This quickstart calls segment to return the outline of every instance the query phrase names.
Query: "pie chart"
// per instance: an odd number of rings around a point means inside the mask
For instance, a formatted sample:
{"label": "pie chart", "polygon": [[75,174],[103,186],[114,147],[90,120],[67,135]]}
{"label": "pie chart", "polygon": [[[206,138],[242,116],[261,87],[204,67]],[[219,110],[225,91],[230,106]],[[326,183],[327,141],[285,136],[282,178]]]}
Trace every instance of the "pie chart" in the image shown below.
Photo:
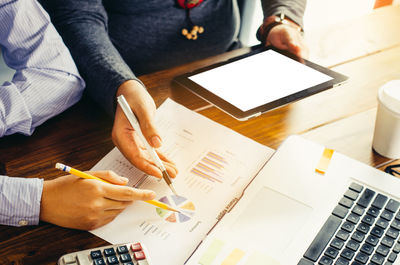
{"label": "pie chart", "polygon": [[195,207],[193,203],[186,198],[181,196],[175,195],[168,195],[159,199],[159,201],[164,203],[180,211],[180,213],[175,212],[162,209],[157,207],[156,210],[157,214],[167,222],[176,223],[182,223],[191,220],[195,213]]}

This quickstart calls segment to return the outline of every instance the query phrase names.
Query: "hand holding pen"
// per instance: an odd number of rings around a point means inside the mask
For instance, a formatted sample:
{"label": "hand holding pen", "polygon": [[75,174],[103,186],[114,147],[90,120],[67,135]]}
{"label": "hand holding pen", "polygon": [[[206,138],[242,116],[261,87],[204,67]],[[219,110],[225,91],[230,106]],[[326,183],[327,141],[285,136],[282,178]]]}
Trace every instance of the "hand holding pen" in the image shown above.
{"label": "hand holding pen", "polygon": [[173,185],[170,177],[164,165],[155,150],[147,141],[142,132],[138,121],[131,109],[124,96],[120,95],[117,99],[118,102],[126,117],[144,145],[148,153],[155,164],[161,171],[162,172],[162,176],[165,181],[173,193],[177,195],[177,193]]}
{"label": "hand holding pen", "polygon": [[[139,127],[144,137],[144,141],[132,126],[118,103],[117,105],[112,135],[113,141],[120,151],[131,164],[145,173],[159,178],[163,178],[161,171],[145,148],[147,143],[153,148],[159,148],[162,143],[161,137],[158,132],[154,117],[156,109],[153,100],[146,90],[142,86],[134,87],[133,85],[126,88],[123,84],[117,91],[117,96],[123,94],[131,110],[134,114],[139,122]],[[156,153],[161,160],[167,172],[172,179],[177,175],[177,170],[176,165],[158,150],[156,149]],[[131,80],[124,83],[128,83],[139,84],[139,82]]]}

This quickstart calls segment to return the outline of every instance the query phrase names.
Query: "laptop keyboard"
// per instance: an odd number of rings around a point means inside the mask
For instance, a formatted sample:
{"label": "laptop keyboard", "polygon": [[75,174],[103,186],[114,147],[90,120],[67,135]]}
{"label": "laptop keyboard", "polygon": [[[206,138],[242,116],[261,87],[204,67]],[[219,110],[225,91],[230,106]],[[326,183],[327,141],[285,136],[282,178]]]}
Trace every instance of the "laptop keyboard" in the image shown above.
{"label": "laptop keyboard", "polygon": [[397,260],[400,250],[399,236],[400,230],[400,214],[399,210],[400,202],[370,189],[356,183],[352,183],[344,194],[323,226],[316,236],[300,261],[297,265],[310,265],[314,264],[323,265],[360,265],[364,264],[379,265],[391,265]]}

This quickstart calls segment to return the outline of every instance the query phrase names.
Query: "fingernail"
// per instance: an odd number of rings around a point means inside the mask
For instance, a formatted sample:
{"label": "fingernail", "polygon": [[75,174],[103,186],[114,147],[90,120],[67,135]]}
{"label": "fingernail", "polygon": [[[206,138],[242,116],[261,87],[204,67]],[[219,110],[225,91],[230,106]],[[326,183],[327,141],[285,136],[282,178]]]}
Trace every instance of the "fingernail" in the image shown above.
{"label": "fingernail", "polygon": [[128,178],[124,177],[120,177],[123,182],[127,182],[130,180]]}
{"label": "fingernail", "polygon": [[161,146],[162,144],[161,138],[158,136],[154,136],[151,138],[151,142],[153,146],[154,147],[156,147],[157,148]]}
{"label": "fingernail", "polygon": [[156,194],[154,191],[149,191],[151,192],[147,192],[146,195],[146,196],[151,198],[155,198]]}

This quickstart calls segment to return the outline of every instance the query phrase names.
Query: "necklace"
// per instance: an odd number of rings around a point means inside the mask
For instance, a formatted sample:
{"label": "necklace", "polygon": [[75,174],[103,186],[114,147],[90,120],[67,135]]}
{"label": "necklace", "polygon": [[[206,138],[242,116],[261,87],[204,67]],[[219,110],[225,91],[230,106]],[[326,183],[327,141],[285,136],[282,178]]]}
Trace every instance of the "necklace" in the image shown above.
{"label": "necklace", "polygon": [[[177,0],[178,3],[182,8],[186,10],[186,17],[187,23],[189,26],[188,28],[184,28],[181,30],[181,34],[187,38],[189,40],[195,40],[198,38],[198,34],[202,34],[204,32],[204,28],[202,26],[196,25],[193,23],[190,17],[190,10],[195,7],[199,5],[204,1],[202,0]],[[190,31],[189,32],[189,28],[191,27]]]}

